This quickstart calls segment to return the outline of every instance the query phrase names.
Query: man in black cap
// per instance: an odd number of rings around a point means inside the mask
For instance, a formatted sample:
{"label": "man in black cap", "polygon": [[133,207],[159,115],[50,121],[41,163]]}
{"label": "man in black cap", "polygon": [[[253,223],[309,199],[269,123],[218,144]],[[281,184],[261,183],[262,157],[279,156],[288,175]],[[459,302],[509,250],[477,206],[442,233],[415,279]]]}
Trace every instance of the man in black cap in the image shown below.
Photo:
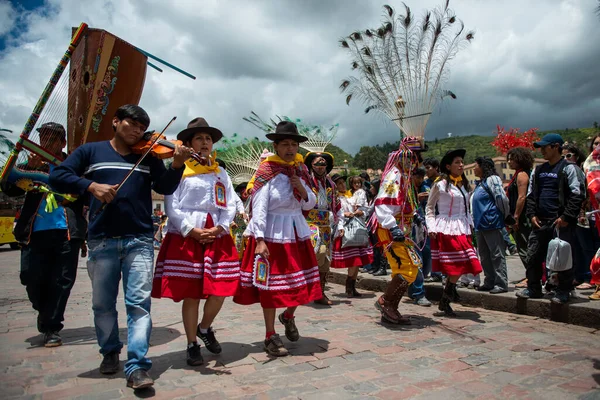
{"label": "man in black cap", "polygon": [[[3,184],[2,191],[9,196],[19,196],[26,193],[25,199],[14,229],[15,238],[21,243],[21,264],[20,279],[26,290],[33,308],[38,311],[37,324],[38,331],[44,335],[43,342],[45,347],[54,347],[62,345],[62,339],[59,333],[63,329],[64,314],[70,293],[75,281],[79,255],[86,233],[86,224],[83,214],[83,201],[69,202],[62,197],[50,192],[34,190],[25,192],[15,184],[7,182]],[[47,122],[38,127],[40,146],[49,153],[60,158],[65,157],[62,151],[66,144],[66,133],[63,125],[53,122]],[[17,170],[34,171],[49,173],[55,167],[32,152],[26,163],[17,165]],[[43,186],[52,191],[48,184]]]}
{"label": "man in black cap", "polygon": [[[529,237],[526,264],[527,288],[516,293],[517,297],[524,298],[538,298],[542,297],[541,279],[543,274],[543,263],[546,259],[549,243],[558,231],[559,238],[570,243],[573,239],[579,213],[586,196],[585,189],[585,179],[580,169],[575,165],[562,158],[562,146],[564,142],[559,134],[552,133],[546,135],[539,141],[534,143],[534,147],[539,148],[543,157],[547,162],[537,167],[531,177],[526,206],[526,213],[532,224],[533,229]],[[568,302],[573,280],[573,271],[571,267],[570,269],[553,273],[559,281],[552,302],[562,304]]]}
{"label": "man in black cap", "polygon": [[314,302],[321,305],[331,305],[332,303],[325,293],[325,285],[331,262],[331,227],[336,221],[339,205],[336,193],[335,183],[327,176],[333,168],[334,162],[333,154],[325,152],[310,152],[304,157],[304,162],[311,174],[311,187],[317,199],[317,203],[313,209],[305,213],[306,219],[313,232],[312,239],[314,246],[319,270],[321,289],[323,297]]}

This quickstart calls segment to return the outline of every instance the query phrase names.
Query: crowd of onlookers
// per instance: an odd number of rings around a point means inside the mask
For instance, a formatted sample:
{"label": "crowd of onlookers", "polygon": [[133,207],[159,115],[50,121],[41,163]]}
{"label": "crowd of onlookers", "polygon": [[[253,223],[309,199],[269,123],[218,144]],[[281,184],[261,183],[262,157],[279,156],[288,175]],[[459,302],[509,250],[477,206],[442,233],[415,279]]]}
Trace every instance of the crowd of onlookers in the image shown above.
{"label": "crowd of onlookers", "polygon": [[[472,238],[484,271],[483,276],[463,275],[457,285],[495,294],[507,292],[509,283],[506,260],[507,255],[518,255],[526,270],[526,278],[515,282],[518,297],[537,298],[549,293],[554,303],[566,303],[574,290],[592,290],[590,266],[600,246],[600,240],[594,212],[594,194],[589,191],[586,183],[592,180],[598,164],[593,155],[594,151],[600,144],[600,132],[591,141],[587,154],[574,143],[565,143],[559,134],[548,134],[535,146],[546,162],[534,169],[534,155],[532,149],[521,147],[513,148],[506,155],[508,166],[514,171],[509,182],[503,182],[496,170],[494,161],[488,157],[476,157],[474,172],[477,179],[474,187],[470,189],[469,204],[474,233]],[[426,299],[423,282],[443,281],[444,277],[432,271],[430,240],[422,230],[415,226],[413,237],[423,264],[421,272],[410,288],[409,294],[416,304],[428,306],[430,302]],[[413,186],[419,201],[418,213],[424,222],[429,191],[440,174],[440,161],[434,158],[427,158],[412,173]],[[552,271],[545,267],[549,242],[557,236],[571,245],[572,269],[565,271]],[[387,274],[387,260],[374,245],[374,262],[361,268],[361,272],[378,276]],[[370,206],[368,213],[372,212],[374,200],[380,184],[379,179],[370,180],[368,174],[362,173],[360,178]],[[600,300],[600,290],[596,289],[589,299]]]}

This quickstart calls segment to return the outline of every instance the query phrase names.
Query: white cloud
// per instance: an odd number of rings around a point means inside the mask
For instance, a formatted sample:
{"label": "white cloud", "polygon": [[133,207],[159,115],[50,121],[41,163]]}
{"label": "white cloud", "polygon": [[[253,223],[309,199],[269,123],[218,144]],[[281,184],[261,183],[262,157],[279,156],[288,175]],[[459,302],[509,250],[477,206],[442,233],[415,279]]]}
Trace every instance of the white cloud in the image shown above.
{"label": "white cloud", "polygon": [[[338,39],[356,30],[380,25],[381,8],[374,3],[357,0],[317,1],[276,1],[155,1],[112,0],[92,2],[50,0],[45,9],[25,14],[5,12],[10,3],[0,2],[0,34],[10,32],[17,17],[22,25],[20,35],[8,37],[8,46],[0,55],[0,126],[20,131],[68,43],[71,28],[84,21],[95,27],[106,29],[127,41],[196,75],[197,80],[191,80],[165,68],[162,74],[149,68],[141,104],[150,113],[153,129],[161,129],[174,114],[179,118],[169,132],[172,137],[195,116],[202,116],[229,135],[258,136],[261,132],[241,119],[253,110],[264,118],[284,114],[315,124],[341,123],[335,143],[353,154],[361,146],[398,140],[398,129],[382,117],[364,113],[364,105],[356,103],[348,107],[338,88],[340,81],[350,74],[350,58],[338,46]],[[443,137],[447,134],[490,133],[498,123],[525,128],[538,125],[542,129],[587,126],[599,118],[600,84],[593,71],[600,61],[600,29],[600,21],[594,13],[595,0],[545,0],[490,2],[471,0],[452,0],[451,5],[467,27],[476,31],[474,42],[458,54],[452,65],[448,86],[459,98],[445,103],[430,118],[426,138]],[[412,2],[414,12],[420,16],[423,10],[442,4],[437,0]],[[390,1],[398,11],[401,1]]]}

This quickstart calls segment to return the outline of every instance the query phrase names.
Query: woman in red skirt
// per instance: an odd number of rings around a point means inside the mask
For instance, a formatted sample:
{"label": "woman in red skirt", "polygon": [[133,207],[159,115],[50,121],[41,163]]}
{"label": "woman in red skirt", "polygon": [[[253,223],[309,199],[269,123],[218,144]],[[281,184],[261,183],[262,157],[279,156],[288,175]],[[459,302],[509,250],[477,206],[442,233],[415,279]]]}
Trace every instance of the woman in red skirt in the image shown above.
{"label": "woman in red skirt", "polygon": [[267,134],[267,138],[274,141],[275,155],[269,157],[261,163],[253,179],[249,184],[248,190],[251,194],[251,219],[245,233],[249,240],[243,257],[240,286],[233,302],[245,305],[260,303],[263,309],[266,331],[264,350],[271,356],[286,356],[288,352],[279,336],[275,331],[276,308],[287,308],[278,318],[285,328],[285,336],[291,341],[297,341],[299,337],[294,315],[296,307],[322,298],[318,267],[313,247],[310,239],[311,231],[302,213],[303,210],[310,210],[315,206],[316,198],[308,184],[309,177],[307,168],[302,163],[302,156],[298,153],[299,143],[308,140],[299,134],[296,126],[293,122],[283,121],[277,125],[275,133]]}
{"label": "woman in red skirt", "polygon": [[469,197],[470,187],[469,183],[463,172],[464,165],[463,161],[466,151],[462,149],[447,152],[440,162],[440,169],[442,174],[432,186],[426,208],[426,223],[431,241],[432,270],[447,275],[447,281],[439,305],[439,310],[444,312],[448,316],[456,316],[450,305],[450,301],[460,301],[456,288],[456,283],[462,274],[470,274],[477,275],[483,270],[472,242],[472,233],[471,228],[473,224],[470,209],[470,201]]}
{"label": "woman in red skirt", "polygon": [[[234,295],[239,284],[240,272],[239,257],[228,229],[236,213],[233,186],[225,170],[219,167],[212,152],[213,144],[222,138],[222,132],[208,125],[203,118],[197,118],[188,123],[188,128],[179,133],[176,137],[202,157],[199,161],[192,159],[187,161],[182,181],[173,195],[165,196],[165,210],[168,217],[167,232],[158,255],[153,284],[152,297],[159,298],[166,297],[178,302],[182,300],[182,317],[187,339],[187,363],[192,366],[201,365],[203,361],[196,335],[202,340],[210,352],[217,354],[222,350],[211,326],[223,304],[225,297]],[[206,299],[202,319],[198,325],[200,299]]]}
{"label": "woman in red skirt", "polygon": [[365,220],[365,212],[368,206],[366,194],[362,186],[362,178],[358,176],[350,177],[349,182],[352,190],[346,190],[346,178],[335,173],[332,178],[337,187],[340,204],[338,231],[333,244],[331,268],[348,268],[348,275],[346,281],[346,293],[348,297],[361,297],[361,295],[356,289],[356,283],[359,267],[373,263],[373,250],[370,243],[362,247],[355,246],[342,248],[342,242],[344,234],[344,224],[351,218],[358,218],[364,222]]}

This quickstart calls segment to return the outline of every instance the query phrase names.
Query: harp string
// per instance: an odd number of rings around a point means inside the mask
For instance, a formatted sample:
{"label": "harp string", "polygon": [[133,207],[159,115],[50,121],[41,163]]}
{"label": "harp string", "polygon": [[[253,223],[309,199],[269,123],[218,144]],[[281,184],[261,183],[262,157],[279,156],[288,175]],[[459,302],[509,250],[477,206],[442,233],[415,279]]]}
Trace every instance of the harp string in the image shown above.
{"label": "harp string", "polygon": [[[83,56],[76,60],[71,58],[55,87],[28,138],[31,141],[48,151],[52,145],[60,140],[60,135],[52,132],[42,144],[40,134],[37,129],[46,123],[51,122],[57,123],[63,126],[67,131],[68,121],[68,111],[73,107],[75,100],[74,98],[69,101],[69,87],[71,79],[71,72],[74,68],[80,72],[83,64]],[[25,165],[30,159],[36,157],[33,152],[24,148],[19,154],[16,165],[17,167]],[[66,151],[66,146],[55,152],[49,151],[52,155],[62,158],[61,151]],[[71,84],[77,85],[80,84],[80,74],[78,73],[75,80]],[[82,45],[86,42],[82,40],[78,45]]]}

